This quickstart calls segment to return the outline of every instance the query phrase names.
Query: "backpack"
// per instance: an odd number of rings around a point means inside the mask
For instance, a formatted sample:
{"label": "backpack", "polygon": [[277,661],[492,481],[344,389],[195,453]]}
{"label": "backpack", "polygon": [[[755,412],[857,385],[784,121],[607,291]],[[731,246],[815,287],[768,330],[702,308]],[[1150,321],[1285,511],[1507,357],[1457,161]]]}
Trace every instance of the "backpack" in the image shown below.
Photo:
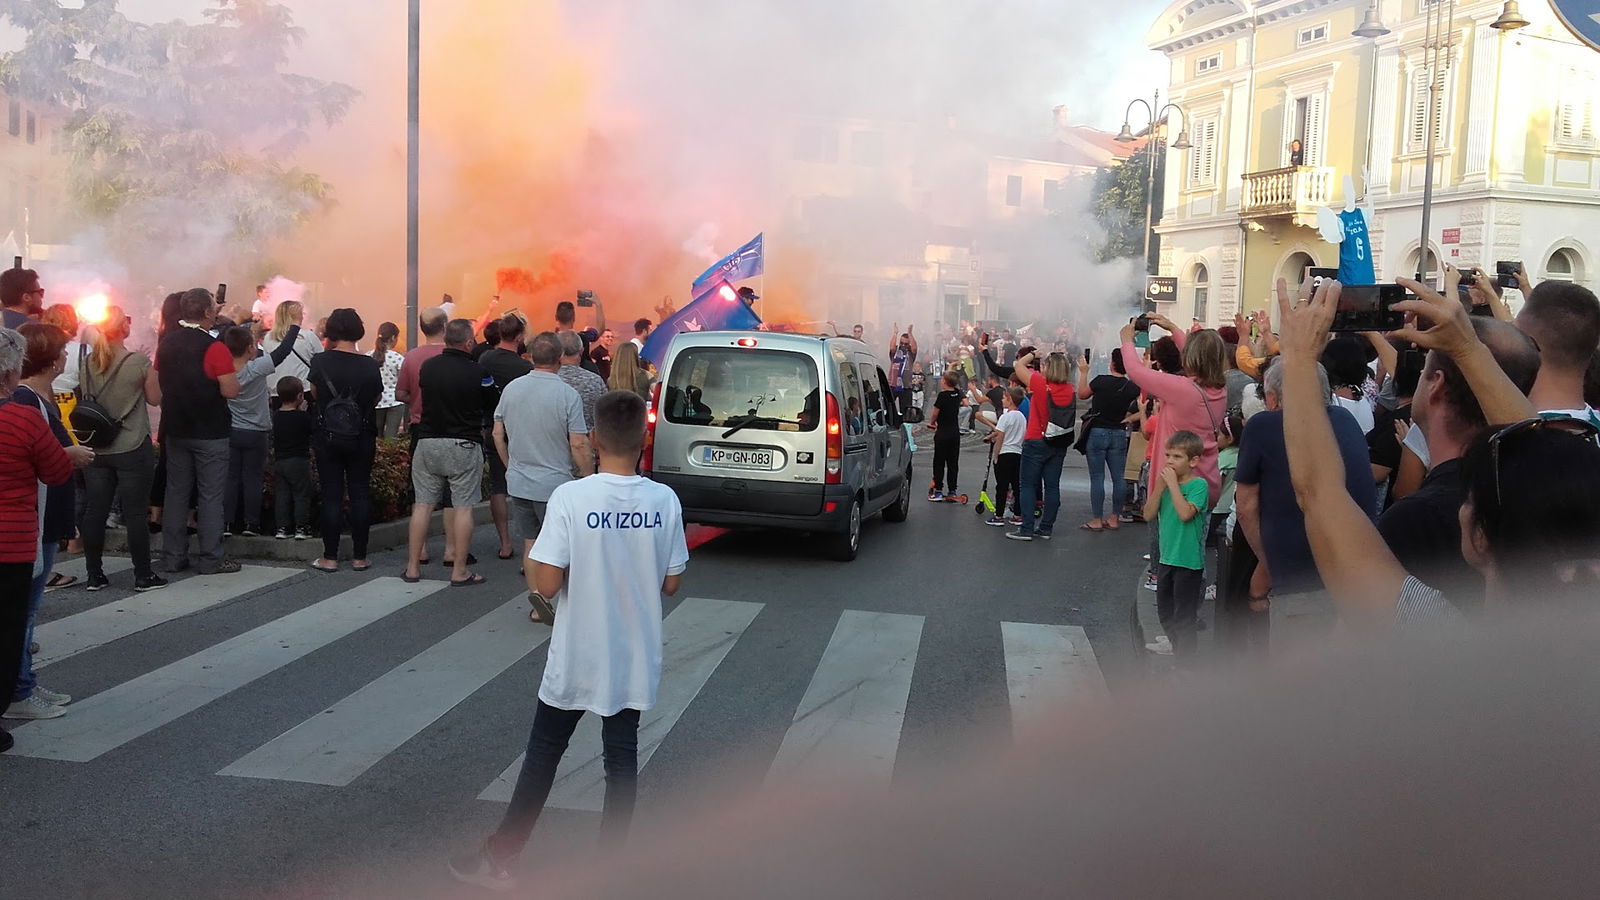
{"label": "backpack", "polygon": [[1048,446],[1059,448],[1071,447],[1074,442],[1076,423],[1076,402],[1061,406],[1056,405],[1053,399],[1053,392],[1048,385],[1044,393],[1047,404],[1048,417],[1043,437]]}
{"label": "backpack", "polygon": [[321,404],[322,427],[331,441],[346,445],[353,444],[361,437],[365,426],[366,416],[353,397],[338,390],[329,381],[329,387],[332,397],[325,403]]}
{"label": "backpack", "polygon": [[[80,353],[80,381],[77,393],[78,399],[68,418],[68,425],[80,444],[95,450],[101,450],[111,445],[123,429],[123,421],[135,411],[144,398],[141,390],[132,407],[121,417],[115,417],[98,399],[99,391],[92,395],[87,391],[84,381],[90,370],[83,363],[84,354]],[[134,354],[126,353],[112,368],[106,377],[102,389],[114,381],[121,367]]]}

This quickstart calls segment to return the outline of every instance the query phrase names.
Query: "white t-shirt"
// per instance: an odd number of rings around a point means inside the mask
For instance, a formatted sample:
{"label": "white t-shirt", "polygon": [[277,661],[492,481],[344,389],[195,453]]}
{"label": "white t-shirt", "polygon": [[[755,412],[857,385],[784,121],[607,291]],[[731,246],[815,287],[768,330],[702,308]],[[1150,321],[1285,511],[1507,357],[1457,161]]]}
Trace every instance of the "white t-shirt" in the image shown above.
{"label": "white t-shirt", "polygon": [[1371,401],[1364,396],[1359,396],[1354,399],[1346,399],[1336,394],[1331,398],[1334,404],[1350,412],[1360,427],[1363,434],[1370,432],[1375,426],[1375,414]]}
{"label": "white t-shirt", "polygon": [[1408,432],[1403,442],[1403,446],[1412,450],[1426,469],[1431,467],[1431,458],[1426,439],[1421,428],[1413,425]]}
{"label": "white t-shirt", "polygon": [[647,478],[599,473],[561,485],[551,494],[541,532],[528,558],[568,570],[565,585],[554,600],[558,610],[538,699],[560,709],[584,710],[608,717],[625,708],[648,710],[654,705],[659,681],[662,650],[661,584],[666,576],[684,572],[688,559],[681,506],[672,489]]}
{"label": "white t-shirt", "polygon": [[1012,409],[1005,411],[1000,417],[996,424],[996,429],[1004,432],[1004,438],[1002,442],[1000,451],[1002,455],[1012,453],[1021,454],[1025,436],[1027,422],[1020,410]]}

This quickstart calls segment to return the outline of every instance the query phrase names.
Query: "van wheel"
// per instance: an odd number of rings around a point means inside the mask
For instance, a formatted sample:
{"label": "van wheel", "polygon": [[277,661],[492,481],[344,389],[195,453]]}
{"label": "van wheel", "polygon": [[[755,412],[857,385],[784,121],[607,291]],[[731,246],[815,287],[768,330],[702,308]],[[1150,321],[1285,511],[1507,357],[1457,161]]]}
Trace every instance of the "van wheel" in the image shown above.
{"label": "van wheel", "polygon": [[911,476],[909,470],[901,486],[896,500],[889,506],[884,509],[882,516],[885,522],[896,523],[901,523],[907,520],[912,497]]}
{"label": "van wheel", "polygon": [[849,511],[846,531],[833,535],[829,539],[829,555],[834,559],[840,561],[853,561],[858,555],[862,523],[862,508],[859,499],[853,499]]}

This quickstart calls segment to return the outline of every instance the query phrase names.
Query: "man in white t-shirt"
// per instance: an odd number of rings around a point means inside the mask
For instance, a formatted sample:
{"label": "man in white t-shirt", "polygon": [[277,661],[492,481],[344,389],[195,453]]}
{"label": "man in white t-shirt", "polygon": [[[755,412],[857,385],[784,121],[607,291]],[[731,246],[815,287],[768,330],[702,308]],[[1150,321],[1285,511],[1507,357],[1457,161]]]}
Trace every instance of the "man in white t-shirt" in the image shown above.
{"label": "man in white t-shirt", "polygon": [[1535,385],[1528,398],[1545,418],[1578,418],[1600,426],[1600,416],[1585,402],[1583,389],[1585,375],[1600,343],[1600,303],[1593,292],[1581,285],[1566,282],[1548,281],[1525,293],[1526,300],[1515,321],[1517,327],[1536,341],[1540,349],[1541,363]]}
{"label": "man in white t-shirt", "polygon": [[598,400],[591,440],[599,459],[599,473],[557,486],[550,496],[542,529],[528,558],[539,593],[555,598],[559,615],[553,629],[526,756],[511,801],[500,826],[479,851],[450,860],[451,873],[460,881],[498,890],[513,889],[516,881],[507,866],[521,851],[536,824],[573,731],[586,711],[601,715],[606,794],[601,827],[602,840],[612,846],[625,836],[635,800],[637,772],[637,734],[641,713],[655,704],[661,665],[661,596],[676,594],[688,560],[681,505],[670,488],[633,473],[644,442],[645,404],[634,392],[612,391]]}

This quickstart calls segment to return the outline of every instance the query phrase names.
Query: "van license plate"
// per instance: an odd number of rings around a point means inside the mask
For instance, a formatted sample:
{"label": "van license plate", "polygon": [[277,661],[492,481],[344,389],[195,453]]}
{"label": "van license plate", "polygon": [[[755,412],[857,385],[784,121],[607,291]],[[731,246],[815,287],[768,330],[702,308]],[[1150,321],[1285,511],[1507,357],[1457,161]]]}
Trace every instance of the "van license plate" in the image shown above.
{"label": "van license plate", "polygon": [[773,468],[773,451],[767,450],[739,449],[708,447],[703,449],[703,464],[727,467],[769,470]]}

